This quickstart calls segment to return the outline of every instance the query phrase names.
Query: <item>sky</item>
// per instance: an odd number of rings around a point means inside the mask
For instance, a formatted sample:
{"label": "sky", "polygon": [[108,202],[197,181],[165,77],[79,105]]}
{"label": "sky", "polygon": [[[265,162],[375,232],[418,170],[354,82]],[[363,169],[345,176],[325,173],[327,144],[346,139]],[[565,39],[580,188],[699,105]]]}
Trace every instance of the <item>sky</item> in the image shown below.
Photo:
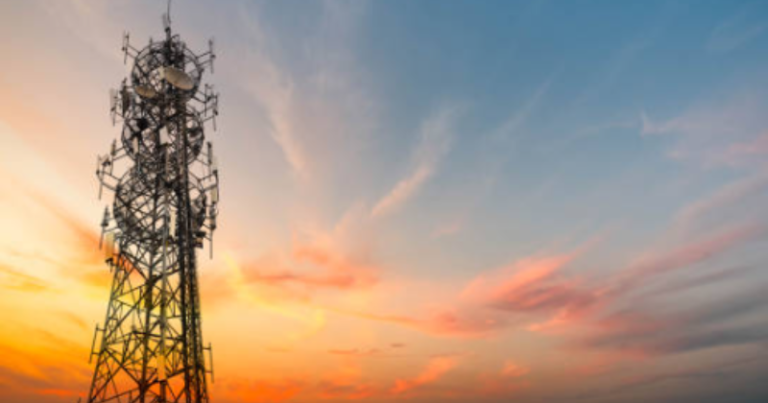
{"label": "sky", "polygon": [[[217,56],[214,73],[204,76],[221,94],[217,131],[206,131],[220,159],[221,202],[212,260],[199,253],[204,339],[213,345],[215,380],[211,387],[213,402],[560,402],[768,402],[768,114],[768,2],[754,1],[287,1],[177,1],[172,5],[173,26],[192,49],[205,52],[209,37],[215,37]],[[161,36],[164,1],[8,0],[0,8],[0,402],[74,402],[87,391],[93,368],[88,362],[94,327],[104,320],[110,276],[98,246],[99,221],[111,195],[99,199],[95,163],[122,130],[110,120],[108,94],[129,72],[120,49],[124,31],[136,47]]]}

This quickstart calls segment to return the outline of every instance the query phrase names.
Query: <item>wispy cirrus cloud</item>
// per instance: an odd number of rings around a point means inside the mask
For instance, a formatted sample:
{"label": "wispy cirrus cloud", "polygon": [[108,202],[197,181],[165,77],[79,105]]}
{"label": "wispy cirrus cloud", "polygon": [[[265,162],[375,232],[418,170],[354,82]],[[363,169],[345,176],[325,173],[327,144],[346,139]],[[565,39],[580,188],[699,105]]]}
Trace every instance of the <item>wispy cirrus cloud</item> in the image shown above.
{"label": "wispy cirrus cloud", "polygon": [[745,203],[759,198],[768,187],[768,170],[758,168],[754,173],[725,184],[710,194],[688,204],[678,211],[672,224],[673,231],[684,235],[688,235],[702,228],[702,224],[712,220],[713,218],[722,220],[723,217],[733,219],[733,212],[743,208]]}
{"label": "wispy cirrus cloud", "polygon": [[760,14],[755,12],[757,5],[755,2],[741,7],[734,13],[728,17],[713,29],[707,41],[706,46],[707,50],[714,53],[727,53],[745,45],[749,42],[763,35],[768,27],[768,22],[755,18]]}
{"label": "wispy cirrus cloud", "polygon": [[574,345],[595,349],[606,349],[625,352],[642,356],[651,356],[684,353],[719,347],[741,346],[768,341],[768,323],[753,314],[765,307],[768,301],[757,288],[744,295],[730,296],[692,308],[684,309],[674,309],[664,313],[643,313],[641,307],[614,313],[598,320],[593,331],[583,338],[571,340]]}
{"label": "wispy cirrus cloud", "polygon": [[[366,13],[366,7],[363,2],[340,5],[333,2],[322,2],[315,23],[309,30],[309,35],[298,38],[298,48],[294,49],[295,43],[280,38],[288,35],[279,34],[262,8],[241,6],[240,15],[243,28],[249,35],[249,40],[242,50],[250,72],[245,83],[247,89],[264,114],[270,136],[279,147],[292,172],[302,183],[315,178],[334,164],[333,158],[345,158],[347,150],[342,144],[354,149],[376,125],[376,101],[363,77],[357,61],[350,51]],[[309,70],[296,71],[295,65],[287,60],[288,51],[295,51]]]}
{"label": "wispy cirrus cloud", "polygon": [[50,284],[44,280],[27,274],[6,266],[4,265],[0,265],[0,274],[3,278],[2,287],[13,290],[29,292],[35,292],[48,291],[50,287]]}
{"label": "wispy cirrus cloud", "polygon": [[673,136],[674,142],[669,154],[672,158],[700,163],[709,167],[747,167],[762,166],[766,152],[765,134],[768,129],[768,119],[764,112],[768,102],[765,87],[758,86],[746,90],[734,91],[717,101],[704,102],[694,105],[679,115],[664,119],[654,119],[645,112],[641,112],[641,134],[645,136]]}
{"label": "wispy cirrus cloud", "polygon": [[646,256],[617,275],[610,286],[603,290],[606,294],[623,294],[632,291],[653,278],[678,270],[684,269],[713,258],[730,251],[744,244],[765,237],[766,227],[758,224],[748,224],[733,228],[722,230],[706,237],[688,242],[673,249],[648,256]]}
{"label": "wispy cirrus cloud", "polygon": [[422,124],[419,137],[419,143],[413,154],[413,166],[409,173],[395,184],[386,195],[382,196],[374,205],[371,211],[371,217],[376,218],[386,215],[397,209],[410,198],[435,174],[441,159],[447,154],[450,149],[456,129],[455,125],[460,112],[459,106],[452,105],[441,108],[428,117]]}

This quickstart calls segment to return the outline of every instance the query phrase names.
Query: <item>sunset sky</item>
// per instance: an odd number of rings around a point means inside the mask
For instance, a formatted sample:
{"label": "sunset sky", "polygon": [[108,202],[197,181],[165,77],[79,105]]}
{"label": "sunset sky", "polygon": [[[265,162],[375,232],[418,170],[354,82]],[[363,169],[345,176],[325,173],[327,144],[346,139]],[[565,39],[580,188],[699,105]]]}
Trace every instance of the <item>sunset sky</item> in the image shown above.
{"label": "sunset sky", "polygon": [[[216,37],[216,72],[204,76],[221,94],[218,131],[206,131],[220,158],[221,202],[213,259],[199,252],[204,338],[213,345],[215,377],[211,390],[213,403],[365,401],[375,403],[400,402],[749,402],[768,402],[768,2],[716,1],[201,1],[176,0],[173,5],[173,26],[193,50],[206,51],[208,37]],[[110,120],[108,94],[128,73],[120,48],[124,30],[136,47],[161,37],[165,1],[8,0],[0,2],[0,396],[0,402],[74,402],[87,391],[93,367],[87,363],[95,325],[104,322],[110,276],[98,246],[99,222],[113,195],[97,199],[96,159],[121,132]]]}

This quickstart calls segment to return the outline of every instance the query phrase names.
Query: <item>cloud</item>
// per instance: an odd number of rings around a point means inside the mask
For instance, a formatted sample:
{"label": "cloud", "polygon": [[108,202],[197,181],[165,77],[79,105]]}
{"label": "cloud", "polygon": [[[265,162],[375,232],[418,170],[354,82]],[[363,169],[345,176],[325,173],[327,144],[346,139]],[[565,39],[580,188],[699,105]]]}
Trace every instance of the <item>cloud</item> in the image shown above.
{"label": "cloud", "polygon": [[502,143],[510,141],[513,138],[519,138],[520,130],[531,116],[537,109],[548,92],[553,80],[550,78],[539,85],[536,90],[531,96],[527,98],[525,103],[498,126],[494,130],[491,134],[491,140],[495,143]]}
{"label": "cloud", "polygon": [[65,311],[60,311],[60,315],[70,323],[76,326],[82,330],[86,330],[90,327],[87,322],[79,316],[71,312]]}
{"label": "cloud", "polygon": [[673,140],[669,155],[674,159],[699,163],[707,167],[735,167],[748,168],[762,165],[766,150],[765,134],[768,129],[768,117],[764,112],[768,104],[765,87],[753,86],[748,89],[732,92],[728,97],[719,97],[716,101],[702,102],[692,106],[679,115],[666,119],[653,119],[645,112],[641,113],[641,135],[648,137],[657,136],[665,136]]}
{"label": "cloud", "polygon": [[[600,301],[595,285],[587,283],[577,278],[565,276],[561,271],[584,251],[588,244],[573,251],[562,254],[536,255],[520,259],[506,267],[481,274],[467,285],[461,295],[462,299],[476,306],[494,310],[526,322],[537,321],[541,315],[546,315],[549,319],[527,325],[528,330],[542,331],[561,326],[576,318],[581,316],[594,309]],[[502,318],[499,323],[506,322]]]}
{"label": "cloud", "polygon": [[[710,381],[715,384],[723,384],[734,374],[744,371],[755,371],[751,368],[747,368],[750,364],[761,361],[762,357],[751,357],[734,359],[712,365],[704,364],[699,364],[693,367],[688,366],[678,369],[666,369],[629,376],[624,376],[620,378],[617,385],[603,387],[574,396],[569,396],[569,400],[581,400],[592,401],[596,399],[612,398],[618,400],[617,395],[632,396],[639,389],[654,387],[658,390],[666,387],[659,384],[672,383],[679,381]],[[692,392],[685,389],[684,396],[675,396],[675,401],[682,399],[689,401],[721,401],[724,396],[733,395],[727,392],[723,394],[719,393],[713,395],[711,390],[695,388]],[[739,388],[740,397],[746,397],[754,393],[754,391]],[[759,401],[747,399],[743,401]]]}
{"label": "cloud", "polygon": [[383,216],[397,209],[416,193],[435,173],[441,159],[450,149],[455,130],[454,126],[459,113],[457,106],[446,106],[431,115],[424,121],[420,130],[420,143],[414,153],[414,168],[403,178],[385,195],[377,201],[371,211],[371,216],[375,218]]}
{"label": "cloud", "polygon": [[[635,261],[610,274],[592,278],[565,273],[565,268],[595,244],[595,239],[569,252],[534,255],[522,258],[503,268],[485,272],[470,281],[454,299],[436,301],[426,312],[403,315],[360,312],[344,309],[334,309],[337,313],[409,327],[432,335],[467,338],[483,338],[495,335],[512,326],[519,326],[530,331],[554,333],[566,338],[564,344],[594,350],[621,350],[641,354],[673,353],[680,348],[673,346],[691,335],[681,332],[679,341],[671,339],[650,343],[632,341],[647,335],[655,336],[664,329],[672,329],[687,319],[666,313],[658,314],[644,307],[664,291],[654,287],[657,279],[695,267],[762,238],[766,232],[764,226],[748,224],[716,231],[703,238],[690,240],[675,247],[645,254]],[[725,274],[714,272],[682,281],[662,283],[684,289],[717,281]],[[759,341],[760,331],[751,333],[746,329],[745,340]],[[708,340],[696,341],[691,344],[707,344]],[[724,339],[737,337],[721,334]],[[627,311],[623,306],[630,306],[635,309]]]}
{"label": "cloud", "polygon": [[764,237],[765,229],[758,225],[744,225],[739,227],[721,230],[703,238],[689,241],[677,247],[645,256],[606,280],[592,284],[593,293],[601,302],[579,324],[586,333],[568,340],[567,344],[592,349],[603,349],[623,351],[632,354],[647,355],[670,354],[719,346],[745,344],[764,340],[766,327],[760,324],[733,322],[741,315],[749,313],[751,306],[762,306],[765,302],[760,296],[743,294],[722,296],[708,304],[703,304],[686,310],[685,305],[678,305],[662,312],[649,308],[657,305],[657,299],[672,292],[711,283],[720,279],[726,271],[717,271],[696,277],[689,277],[677,282],[667,282],[656,288],[652,288],[656,279],[720,258],[725,254]]}
{"label": "cloud", "polygon": [[430,312],[420,315],[406,315],[386,314],[334,307],[327,307],[327,310],[343,315],[374,321],[393,324],[418,330],[425,333],[440,336],[446,336],[466,338],[476,338],[486,336],[507,326],[506,321],[497,315],[467,310],[461,312],[447,306],[434,307]]}
{"label": "cloud", "polygon": [[459,309],[448,307],[442,307],[434,310],[427,315],[425,319],[415,321],[412,325],[421,330],[433,334],[443,336],[463,337],[470,338],[477,338],[490,335],[508,326],[508,321],[502,316],[495,313],[484,312],[471,306],[460,306]]}
{"label": "cloud", "polygon": [[528,381],[524,380],[530,372],[529,368],[520,365],[508,359],[497,373],[492,373],[480,374],[478,381],[480,387],[478,393],[485,396],[504,396],[509,397],[511,393],[516,392],[530,385]]}
{"label": "cloud", "polygon": [[328,353],[333,355],[355,357],[369,357],[381,355],[384,353],[381,349],[376,348],[364,349],[356,349],[332,349],[328,350]]}
{"label": "cloud", "polygon": [[254,271],[246,265],[247,279],[250,282],[274,285],[284,285],[297,284],[302,285],[308,288],[326,288],[349,289],[360,287],[366,287],[373,283],[369,278],[358,278],[350,274],[324,275],[314,276],[285,272],[277,274],[262,274]]}
{"label": "cloud", "polygon": [[359,365],[350,360],[345,360],[329,372],[323,372],[313,371],[304,375],[274,379],[250,379],[242,377],[226,379],[223,386],[217,383],[213,386],[218,400],[228,402],[271,403],[288,401],[347,400],[360,400],[372,397],[382,397],[387,394],[379,387],[363,379]]}
{"label": "cloud", "polygon": [[742,7],[734,14],[713,29],[707,42],[706,47],[709,51],[716,53],[727,53],[745,45],[749,42],[759,37],[765,32],[768,25],[765,21],[754,21],[755,17],[761,13],[755,13],[754,3]]}
{"label": "cloud", "polygon": [[216,385],[215,389],[224,401],[251,403],[277,403],[291,400],[305,390],[307,386],[305,381],[290,378],[275,380],[252,380],[241,378],[237,378],[220,381],[223,385]]}
{"label": "cloud", "polygon": [[251,64],[255,66],[253,78],[249,86],[256,97],[265,109],[270,126],[269,131],[271,137],[282,151],[286,161],[297,175],[301,178],[307,178],[310,173],[308,166],[307,156],[300,142],[295,122],[302,117],[297,116],[293,106],[295,95],[295,84],[269,59],[260,54],[257,62]]}
{"label": "cloud", "polygon": [[[331,231],[306,228],[302,231],[295,232],[289,250],[274,250],[263,254],[260,258],[247,261],[242,265],[243,280],[247,283],[270,287],[278,287],[288,291],[292,290],[309,295],[314,291],[326,289],[333,290],[353,290],[370,289],[379,283],[379,270],[366,250],[367,246],[361,243],[364,237],[355,226],[343,218]],[[362,235],[354,240],[354,234]]]}
{"label": "cloud", "polygon": [[[57,198],[11,178],[18,200],[12,200],[17,204],[13,207],[17,214],[24,217],[25,226],[24,231],[36,242],[31,242],[27,239],[7,248],[3,251],[11,258],[2,271],[10,279],[4,286],[31,292],[63,291],[62,283],[74,283],[84,286],[103,288],[108,287],[111,278],[98,247],[99,241],[98,226],[84,224],[76,215],[76,210]],[[42,250],[39,245],[46,245]]]}
{"label": "cloud", "polygon": [[764,169],[725,185],[718,189],[713,193],[682,208],[676,215],[672,225],[675,230],[687,235],[688,231],[701,229],[696,225],[703,223],[709,218],[716,215],[725,216],[735,210],[745,202],[753,199],[768,188],[768,171]]}
{"label": "cloud", "polygon": [[[298,31],[285,34],[277,32],[278,26],[272,26],[265,7],[254,11],[244,6],[240,15],[243,27],[249,35],[249,42],[243,45],[242,50],[249,73],[245,79],[245,87],[258,104],[266,120],[270,137],[279,147],[292,171],[301,182],[316,178],[337,160],[345,158],[346,147],[353,149],[376,125],[376,101],[355,58],[350,50],[360,28],[360,22],[366,15],[362,2],[343,7],[331,2],[323,2],[309,24],[298,39],[294,37]],[[298,57],[298,63],[286,55],[290,54]]]}
{"label": "cloud", "polygon": [[764,236],[766,228],[761,225],[750,224],[730,229],[722,230],[702,239],[694,240],[670,250],[644,258],[619,274],[608,288],[601,291],[610,294],[622,294],[632,291],[652,278],[663,274],[689,267],[713,258],[744,244]]}
{"label": "cloud", "polygon": [[19,326],[26,336],[24,340],[14,341],[4,340],[0,342],[0,384],[4,384],[0,389],[0,399],[5,400],[15,396],[21,399],[12,401],[36,401],[42,396],[48,395],[71,396],[82,395],[90,379],[90,369],[83,357],[87,357],[87,349],[81,345],[42,329]]}
{"label": "cloud", "polygon": [[521,290],[552,278],[556,272],[573,260],[574,256],[568,254],[560,255],[525,258],[516,262],[510,267],[502,269],[496,273],[480,275],[465,288],[463,296],[472,299],[478,299],[486,304],[511,310],[516,308],[535,308],[543,303],[546,304],[546,298],[531,300],[527,302],[514,300]]}
{"label": "cloud", "polygon": [[366,357],[389,357],[398,356],[396,350],[404,349],[405,345],[404,343],[390,343],[388,346],[380,348],[363,348],[341,349],[329,349],[327,353],[334,355],[346,357],[357,357],[361,358]]}
{"label": "cloud", "polygon": [[721,285],[726,282],[731,281],[743,280],[747,274],[754,274],[760,270],[760,266],[736,266],[689,278],[682,280],[670,281],[655,287],[640,295],[641,298],[645,299],[672,294],[678,295],[689,290],[710,285]]}
{"label": "cloud", "polygon": [[96,263],[98,253],[99,235],[94,226],[90,226],[85,224],[75,216],[74,211],[66,206],[60,201],[49,195],[25,185],[20,184],[16,187],[23,192],[32,201],[41,207],[50,214],[75,236],[67,238],[70,241],[74,241],[72,245],[78,257],[91,263]]}
{"label": "cloud", "polygon": [[662,312],[644,312],[644,301],[634,301],[631,308],[613,313],[596,320],[585,337],[573,340],[576,345],[590,348],[615,350],[646,356],[681,353],[726,346],[734,346],[766,342],[768,338],[768,323],[760,319],[758,312],[768,306],[768,299],[759,288],[736,295],[730,295],[697,303],[694,307],[683,308],[676,306]]}
{"label": "cloud", "polygon": [[333,310],[342,314],[409,327],[434,335],[467,338],[479,338],[491,336],[512,325],[537,321],[542,314],[552,318],[548,321],[531,324],[533,330],[542,330],[563,324],[585,313],[598,304],[597,286],[565,277],[558,272],[594,242],[591,241],[569,253],[548,255],[536,255],[520,259],[510,266],[484,273],[471,280],[455,299],[436,302],[420,314],[394,315],[338,309]]}
{"label": "cloud", "polygon": [[737,142],[728,146],[728,147],[725,151],[725,160],[730,161],[759,158],[764,157],[768,152],[768,132],[765,132],[743,142]]}
{"label": "cloud", "polygon": [[527,368],[519,365],[512,361],[506,361],[500,373],[503,377],[510,378],[516,378],[521,377],[526,375],[531,371]]}
{"label": "cloud", "polygon": [[322,378],[315,388],[317,396],[321,399],[346,400],[359,400],[366,399],[375,395],[379,395],[383,392],[372,383],[366,381],[363,377],[362,371],[359,363],[354,355],[345,355],[340,364],[336,365],[332,371],[322,376]]}
{"label": "cloud", "polygon": [[372,385],[366,383],[362,384],[354,383],[341,384],[329,382],[323,382],[318,387],[318,397],[322,399],[333,399],[356,400],[365,400],[379,393],[378,389]]}
{"label": "cloud", "polygon": [[436,357],[431,359],[416,377],[409,378],[397,379],[391,390],[395,395],[404,394],[415,390],[426,385],[434,383],[438,381],[447,373],[456,367],[459,363],[457,357]]}
{"label": "cloud", "polygon": [[0,274],[3,278],[2,287],[14,290],[28,292],[41,292],[50,290],[50,284],[42,279],[20,272],[10,267],[0,265]]}

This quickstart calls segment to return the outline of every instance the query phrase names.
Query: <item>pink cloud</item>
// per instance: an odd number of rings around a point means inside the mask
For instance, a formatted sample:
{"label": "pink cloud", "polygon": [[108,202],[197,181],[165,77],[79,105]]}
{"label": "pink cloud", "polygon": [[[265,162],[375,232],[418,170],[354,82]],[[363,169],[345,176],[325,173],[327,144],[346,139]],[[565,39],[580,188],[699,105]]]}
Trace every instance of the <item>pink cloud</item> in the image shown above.
{"label": "pink cloud", "polygon": [[728,251],[744,242],[752,240],[765,233],[765,228],[760,225],[747,225],[720,232],[705,238],[690,242],[669,251],[647,257],[620,273],[614,280],[610,286],[600,292],[611,294],[622,294],[638,287],[654,277],[691,266],[705,261]]}
{"label": "pink cloud", "polygon": [[453,369],[458,365],[458,359],[455,357],[437,357],[431,359],[417,376],[410,378],[397,379],[391,390],[393,394],[403,394],[428,384],[434,383],[441,379],[444,375]]}
{"label": "pink cloud", "polygon": [[308,301],[318,292],[325,291],[368,290],[379,284],[379,269],[370,256],[365,243],[365,234],[355,238],[351,233],[358,234],[353,218],[347,217],[329,231],[307,231],[295,234],[288,248],[274,248],[256,258],[248,259],[238,265],[242,274],[242,280],[246,285],[259,287],[278,298]]}
{"label": "pink cloud", "polygon": [[481,374],[478,380],[480,387],[478,393],[485,396],[507,396],[524,388],[529,386],[529,382],[524,379],[530,373],[530,369],[517,363],[507,360],[498,372]]}
{"label": "pink cloud", "polygon": [[568,254],[547,256],[538,256],[522,259],[507,267],[479,276],[466,287],[462,294],[463,299],[478,306],[489,308],[507,313],[527,315],[530,320],[534,315],[548,315],[550,319],[530,325],[529,330],[541,331],[560,326],[594,308],[600,301],[594,290],[594,286],[574,278],[569,278],[561,273],[562,269],[575,259],[578,252]]}
{"label": "pink cloud", "polygon": [[506,361],[500,373],[501,376],[509,378],[516,378],[521,377],[527,375],[530,371],[529,369],[516,363],[512,361]]}

